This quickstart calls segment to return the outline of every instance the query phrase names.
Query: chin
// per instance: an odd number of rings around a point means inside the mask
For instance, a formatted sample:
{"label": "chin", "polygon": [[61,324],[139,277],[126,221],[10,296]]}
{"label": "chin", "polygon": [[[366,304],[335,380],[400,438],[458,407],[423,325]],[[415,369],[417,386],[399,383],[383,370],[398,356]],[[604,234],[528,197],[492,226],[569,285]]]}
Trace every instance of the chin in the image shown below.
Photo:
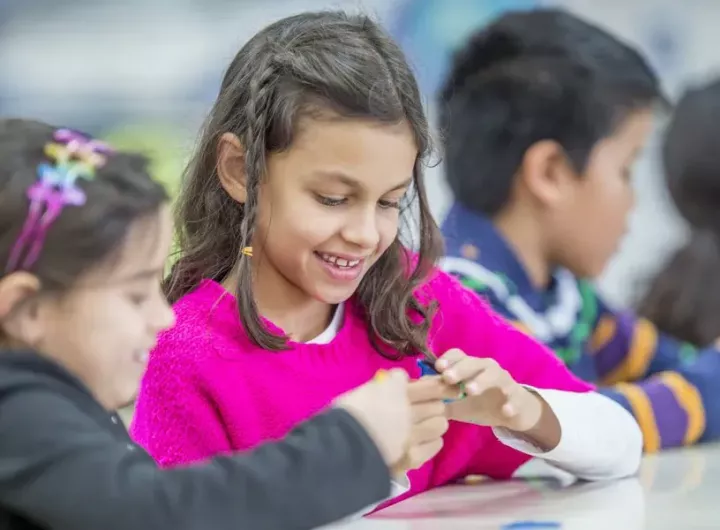
{"label": "chin", "polygon": [[321,302],[332,305],[336,305],[347,301],[354,295],[357,290],[358,285],[355,285],[351,288],[342,289],[334,288],[336,289],[329,288],[316,290],[313,297]]}
{"label": "chin", "polygon": [[139,379],[137,382],[133,381],[133,385],[129,383],[121,388],[118,388],[114,398],[115,408],[116,410],[123,409],[134,404],[137,398],[139,387]]}
{"label": "chin", "polygon": [[316,299],[324,303],[331,305],[337,305],[345,302],[351,298],[354,292],[346,295],[332,295],[328,294],[316,296]]}

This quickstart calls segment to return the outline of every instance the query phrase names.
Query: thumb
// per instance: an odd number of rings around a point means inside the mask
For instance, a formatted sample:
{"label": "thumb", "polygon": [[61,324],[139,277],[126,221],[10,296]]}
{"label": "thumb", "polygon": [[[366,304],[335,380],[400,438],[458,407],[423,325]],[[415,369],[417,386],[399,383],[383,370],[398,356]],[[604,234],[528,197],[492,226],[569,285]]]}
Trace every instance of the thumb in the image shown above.
{"label": "thumb", "polygon": [[404,370],[398,369],[393,369],[388,371],[384,370],[377,372],[371,383],[379,390],[381,389],[385,392],[390,392],[398,395],[407,393],[408,381],[408,375]]}
{"label": "thumb", "polygon": [[386,373],[388,382],[399,389],[403,390],[407,387],[409,379],[408,375],[406,371],[401,369],[395,368]]}
{"label": "thumb", "polygon": [[409,379],[407,372],[405,370],[398,368],[394,368],[388,371],[389,377],[395,380],[403,382],[407,382]]}

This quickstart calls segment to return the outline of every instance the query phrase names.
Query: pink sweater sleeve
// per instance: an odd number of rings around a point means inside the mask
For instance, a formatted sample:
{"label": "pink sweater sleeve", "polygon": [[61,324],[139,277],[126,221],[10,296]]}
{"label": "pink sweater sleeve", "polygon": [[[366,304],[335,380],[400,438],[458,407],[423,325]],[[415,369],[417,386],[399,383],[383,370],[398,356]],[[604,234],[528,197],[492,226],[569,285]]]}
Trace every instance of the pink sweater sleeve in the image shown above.
{"label": "pink sweater sleeve", "polygon": [[[593,387],[572,374],[551,350],[507,323],[489,307],[487,303],[476,294],[465,288],[454,278],[441,271],[437,271],[428,285],[431,291],[425,293],[437,300],[439,306],[431,329],[430,340],[433,351],[440,356],[449,349],[457,348],[472,356],[493,358],[514,377],[517,382],[533,387],[580,392],[592,391]],[[459,458],[466,461],[465,474],[482,474],[496,478],[509,478],[518,467],[527,461],[530,457],[503,444],[493,436],[489,442],[478,434],[478,429],[464,424],[455,424],[454,434],[457,439],[448,444],[456,454],[447,456],[452,460]],[[442,459],[437,462],[436,473],[443,474]],[[439,483],[452,477],[440,477]]]}
{"label": "pink sweater sleeve", "polygon": [[194,356],[189,350],[195,346],[192,340],[182,341],[165,338],[151,354],[147,370],[142,382],[130,431],[131,435],[161,466],[168,467],[195,462],[231,451],[231,446],[227,435],[202,377],[195,368]]}

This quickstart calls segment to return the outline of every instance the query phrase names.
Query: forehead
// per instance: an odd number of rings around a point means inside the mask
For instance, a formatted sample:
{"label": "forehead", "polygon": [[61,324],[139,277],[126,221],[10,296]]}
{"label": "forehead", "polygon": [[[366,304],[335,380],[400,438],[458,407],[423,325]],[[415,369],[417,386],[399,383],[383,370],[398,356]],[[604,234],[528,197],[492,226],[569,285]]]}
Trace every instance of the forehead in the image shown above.
{"label": "forehead", "polygon": [[644,146],[652,130],[654,122],[654,112],[650,109],[642,109],[629,114],[618,126],[612,136],[608,137],[597,146],[607,153],[622,156],[630,157],[636,155]]}
{"label": "forehead", "polygon": [[102,279],[127,279],[140,272],[152,270],[161,271],[166,261],[172,236],[172,218],[168,207],[164,205],[158,212],[139,219],[132,224],[118,250],[110,256],[107,263],[97,269],[93,276],[102,275]]}
{"label": "forehead", "polygon": [[291,169],[294,176],[316,180],[323,175],[339,173],[351,176],[368,186],[379,185],[393,186],[411,177],[418,153],[412,130],[406,122],[387,124],[374,121],[357,119],[324,119],[306,118],[301,120],[291,148],[270,158],[269,167],[271,174],[273,169],[286,170]]}

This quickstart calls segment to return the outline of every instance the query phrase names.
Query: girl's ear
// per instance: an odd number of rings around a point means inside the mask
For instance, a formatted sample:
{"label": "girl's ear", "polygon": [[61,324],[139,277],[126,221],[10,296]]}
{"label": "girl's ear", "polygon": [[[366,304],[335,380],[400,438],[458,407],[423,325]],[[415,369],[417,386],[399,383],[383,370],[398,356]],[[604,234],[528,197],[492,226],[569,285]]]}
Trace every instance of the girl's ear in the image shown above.
{"label": "girl's ear", "polygon": [[16,272],[4,277],[0,280],[0,326],[3,335],[12,341],[30,345],[34,344],[40,339],[41,327],[38,325],[40,318],[36,296],[40,290],[40,280],[35,276],[26,272]]}
{"label": "girl's ear", "polygon": [[245,169],[245,162],[244,149],[238,137],[231,133],[224,133],[219,140],[217,150],[217,169],[221,185],[228,195],[237,202],[241,204],[245,203],[247,199],[247,177]]}

